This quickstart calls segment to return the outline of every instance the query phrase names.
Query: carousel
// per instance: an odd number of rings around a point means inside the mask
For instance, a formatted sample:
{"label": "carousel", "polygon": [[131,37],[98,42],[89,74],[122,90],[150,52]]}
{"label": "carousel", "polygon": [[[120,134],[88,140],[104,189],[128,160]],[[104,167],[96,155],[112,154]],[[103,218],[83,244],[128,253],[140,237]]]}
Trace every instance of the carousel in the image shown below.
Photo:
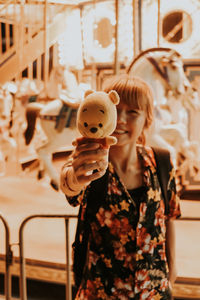
{"label": "carousel", "polygon": [[0,246],[0,299],[41,299],[73,299],[73,278],[71,272],[71,246],[74,239],[78,211],[69,205],[59,187],[59,175],[61,167],[73,150],[72,142],[79,134],[76,127],[76,113],[87,89],[99,91],[103,89],[105,80],[115,74],[130,73],[142,78],[152,87],[154,98],[154,122],[146,138],[148,146],[162,147],[169,150],[177,173],[177,186],[181,201],[182,217],[176,221],[176,249],[178,276],[173,288],[174,299],[200,299],[200,241],[198,237],[200,229],[200,139],[199,131],[200,107],[200,41],[199,37],[200,19],[200,4],[198,0],[87,0],[0,0],[0,187],[0,220],[1,241]]}

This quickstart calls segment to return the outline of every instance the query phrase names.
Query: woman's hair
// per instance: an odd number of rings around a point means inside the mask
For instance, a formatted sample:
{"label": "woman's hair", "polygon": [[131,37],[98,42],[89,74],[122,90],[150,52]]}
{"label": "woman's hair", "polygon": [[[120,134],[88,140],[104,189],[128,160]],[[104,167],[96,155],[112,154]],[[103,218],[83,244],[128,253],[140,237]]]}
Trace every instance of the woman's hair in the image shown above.
{"label": "woman's hair", "polygon": [[149,128],[152,122],[153,118],[153,95],[152,91],[150,87],[145,81],[138,77],[129,75],[127,74],[124,74],[120,75],[116,75],[112,77],[105,81],[103,85],[103,89],[105,92],[109,92],[111,90],[116,90],[119,95],[120,99],[120,102],[125,104],[131,107],[132,108],[138,109],[146,112],[146,119],[145,128]]}

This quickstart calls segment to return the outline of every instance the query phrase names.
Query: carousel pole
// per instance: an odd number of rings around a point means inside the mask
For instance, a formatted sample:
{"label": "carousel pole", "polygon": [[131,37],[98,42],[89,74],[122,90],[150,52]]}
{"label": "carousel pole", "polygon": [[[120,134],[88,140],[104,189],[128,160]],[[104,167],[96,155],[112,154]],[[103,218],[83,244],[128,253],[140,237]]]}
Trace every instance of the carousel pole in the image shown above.
{"label": "carousel pole", "polygon": [[114,65],[114,73],[115,75],[119,74],[119,68],[120,70],[119,61],[119,57],[118,53],[119,55],[118,39],[118,35],[119,29],[118,31],[119,23],[119,0],[115,0],[115,14],[116,18],[115,33],[115,48]]}
{"label": "carousel pole", "polygon": [[25,36],[24,19],[24,6],[25,4],[23,0],[21,0],[20,5],[20,23],[18,24],[17,25],[18,36],[17,43],[18,63],[18,69],[19,71],[17,77],[18,80],[21,80],[22,76],[23,67],[22,69],[23,63],[23,56],[24,42]]}
{"label": "carousel pole", "polygon": [[44,68],[44,87],[46,91],[48,78],[49,66],[49,59],[48,38],[48,0],[45,0],[44,15],[44,48],[44,62],[42,67]]}
{"label": "carousel pole", "polygon": [[139,9],[138,5],[139,6],[138,0],[134,0],[132,1],[133,11],[133,36],[134,42],[133,40],[134,46],[134,50],[133,57],[136,57],[139,53],[140,52],[139,49],[139,15],[138,13]]}
{"label": "carousel pole", "polygon": [[138,39],[139,53],[143,50],[142,47],[143,49],[142,44],[142,1],[144,0],[138,0]]}
{"label": "carousel pole", "polygon": [[[91,69],[91,83],[92,89],[94,89],[95,90],[97,86],[96,79],[96,75],[97,71],[96,64],[94,57],[92,58]],[[95,22],[96,24],[96,0],[93,0],[92,5],[94,14],[93,25],[93,27]]]}
{"label": "carousel pole", "polygon": [[158,0],[158,20],[157,35],[157,47],[160,47],[160,23],[161,25],[160,20],[160,0]]}

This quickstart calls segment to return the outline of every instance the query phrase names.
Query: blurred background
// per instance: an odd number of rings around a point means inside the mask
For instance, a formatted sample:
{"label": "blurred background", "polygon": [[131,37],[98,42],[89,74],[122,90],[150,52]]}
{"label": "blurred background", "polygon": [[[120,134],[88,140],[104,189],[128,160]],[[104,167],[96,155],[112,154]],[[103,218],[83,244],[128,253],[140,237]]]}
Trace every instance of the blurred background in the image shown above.
{"label": "blurred background", "polygon": [[[182,216],[176,223],[176,244],[178,275],[173,291],[174,299],[200,299],[200,152],[200,35],[200,0],[79,0],[0,0],[0,204],[0,240],[0,299],[72,299],[74,291],[71,273],[71,247],[74,237],[77,213],[77,209],[69,206],[59,187],[59,171],[73,149],[72,142],[78,135],[76,128],[76,111],[87,89],[101,90],[106,79],[115,74],[130,73],[141,77],[151,85],[155,101],[155,126],[147,138],[147,143],[151,146],[162,146],[169,149],[177,172],[177,186],[181,201]],[[28,133],[24,136],[25,129],[30,125]]]}

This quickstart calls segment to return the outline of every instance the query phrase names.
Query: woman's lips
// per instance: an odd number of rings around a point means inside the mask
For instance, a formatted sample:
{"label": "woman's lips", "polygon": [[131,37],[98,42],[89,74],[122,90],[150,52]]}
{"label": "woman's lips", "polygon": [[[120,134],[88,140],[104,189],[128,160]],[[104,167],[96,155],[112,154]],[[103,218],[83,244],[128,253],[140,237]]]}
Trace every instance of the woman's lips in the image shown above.
{"label": "woman's lips", "polygon": [[126,130],[120,129],[116,129],[114,132],[114,133],[119,135],[124,134],[129,132]]}

